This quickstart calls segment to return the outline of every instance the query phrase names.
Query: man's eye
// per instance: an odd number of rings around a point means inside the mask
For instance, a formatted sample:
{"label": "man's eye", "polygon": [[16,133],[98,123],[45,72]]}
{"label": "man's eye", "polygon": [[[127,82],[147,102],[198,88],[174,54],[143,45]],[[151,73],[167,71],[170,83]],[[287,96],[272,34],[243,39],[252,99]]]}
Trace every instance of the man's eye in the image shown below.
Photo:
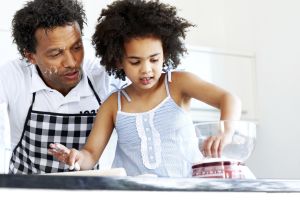
{"label": "man's eye", "polygon": [[59,52],[57,53],[53,54],[49,54],[51,55],[49,56],[54,58],[59,56],[60,55],[62,54]]}
{"label": "man's eye", "polygon": [[160,61],[157,59],[152,59],[150,61],[153,63]]}
{"label": "man's eye", "polygon": [[82,45],[76,45],[74,48],[74,50],[81,50],[82,49]]}

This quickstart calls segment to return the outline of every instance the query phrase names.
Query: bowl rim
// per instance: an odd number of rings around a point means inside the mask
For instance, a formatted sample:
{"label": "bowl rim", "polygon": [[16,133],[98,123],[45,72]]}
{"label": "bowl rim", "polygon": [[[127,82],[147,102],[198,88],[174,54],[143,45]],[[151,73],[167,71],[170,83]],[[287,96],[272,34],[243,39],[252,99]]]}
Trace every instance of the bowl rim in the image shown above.
{"label": "bowl rim", "polygon": [[252,124],[256,126],[258,125],[258,121],[252,120],[212,120],[208,121],[203,121],[194,123],[194,126],[199,125],[214,124],[218,124],[224,122],[235,122],[245,124],[247,123]]}

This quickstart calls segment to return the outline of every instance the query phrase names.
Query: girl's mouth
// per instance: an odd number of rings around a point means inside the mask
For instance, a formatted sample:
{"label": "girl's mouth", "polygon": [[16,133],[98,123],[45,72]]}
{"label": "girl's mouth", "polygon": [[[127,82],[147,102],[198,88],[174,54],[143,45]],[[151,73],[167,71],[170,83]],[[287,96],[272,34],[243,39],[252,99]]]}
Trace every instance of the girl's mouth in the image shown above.
{"label": "girl's mouth", "polygon": [[151,84],[149,83],[152,81],[153,77],[145,77],[140,79],[142,84],[145,85]]}

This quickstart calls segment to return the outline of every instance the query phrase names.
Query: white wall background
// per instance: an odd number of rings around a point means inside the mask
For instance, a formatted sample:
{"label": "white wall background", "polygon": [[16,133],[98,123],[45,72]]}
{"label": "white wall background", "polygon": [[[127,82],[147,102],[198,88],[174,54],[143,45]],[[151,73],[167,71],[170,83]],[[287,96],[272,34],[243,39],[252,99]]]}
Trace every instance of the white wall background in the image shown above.
{"label": "white wall background", "polygon": [[300,109],[299,92],[300,86],[299,71],[300,61],[299,57],[300,51],[300,28],[299,24],[300,14],[299,10],[300,6],[300,1],[294,0],[217,0],[188,1],[191,4],[177,0],[176,3],[181,10],[183,15],[197,23],[198,28],[190,33],[187,42],[197,45],[210,46],[227,49],[244,50],[255,52],[256,56],[257,101],[258,109],[257,119],[259,123],[256,149],[247,164],[253,171],[258,178],[283,178],[300,179],[300,157],[297,156],[300,149],[300,128],[298,125],[298,116]]}
{"label": "white wall background", "polygon": [[[300,152],[300,128],[298,118],[300,111],[300,81],[299,77],[300,71],[300,28],[299,24],[300,14],[300,1],[295,0],[182,0],[163,0],[178,7],[179,14],[197,25],[196,28],[191,29],[186,40],[187,44],[204,47],[241,51],[254,52],[256,56],[257,113],[258,129],[257,144],[253,154],[247,163],[258,178],[281,178],[300,179],[300,158],[296,152]],[[0,9],[0,64],[16,56],[16,48],[10,43],[10,23],[13,13],[26,1],[22,0],[7,1]],[[88,16],[88,26],[85,30],[85,39],[88,44],[101,8],[111,0],[83,0]]]}

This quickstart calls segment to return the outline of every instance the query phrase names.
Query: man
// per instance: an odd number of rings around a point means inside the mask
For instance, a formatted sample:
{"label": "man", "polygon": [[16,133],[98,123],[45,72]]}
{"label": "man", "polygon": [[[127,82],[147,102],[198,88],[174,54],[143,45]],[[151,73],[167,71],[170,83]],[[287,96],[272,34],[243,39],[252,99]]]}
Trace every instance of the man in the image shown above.
{"label": "man", "polygon": [[10,173],[26,174],[60,172],[68,170],[68,166],[60,163],[47,153],[50,142],[61,143],[70,148],[81,148],[90,132],[97,110],[103,101],[110,93],[110,85],[112,80],[100,65],[98,60],[90,61],[84,60],[84,49],[82,39],[82,32],[86,17],[81,3],[76,0],[34,0],[29,2],[15,14],[12,23],[13,38],[23,59],[13,61],[0,67],[0,103],[7,103],[11,127],[12,149],[12,155],[9,166]]}

